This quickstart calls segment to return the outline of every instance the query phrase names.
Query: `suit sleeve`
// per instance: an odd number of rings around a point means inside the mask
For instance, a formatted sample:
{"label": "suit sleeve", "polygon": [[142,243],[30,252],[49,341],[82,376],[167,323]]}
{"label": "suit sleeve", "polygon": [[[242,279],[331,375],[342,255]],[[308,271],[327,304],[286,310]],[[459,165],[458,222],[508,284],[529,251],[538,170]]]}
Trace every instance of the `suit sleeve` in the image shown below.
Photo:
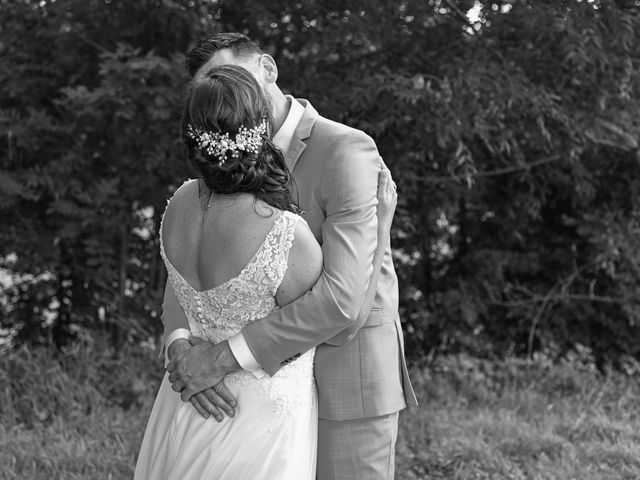
{"label": "suit sleeve", "polygon": [[290,359],[329,339],[356,322],[372,272],[372,262],[377,242],[377,218],[376,213],[378,176],[381,169],[381,160],[373,140],[362,132],[351,133],[336,139],[335,144],[327,149],[328,155],[321,182],[321,199],[326,211],[326,218],[322,228],[323,271],[313,288],[300,298],[265,318],[245,326],[242,333],[253,355],[267,373],[273,375]]}

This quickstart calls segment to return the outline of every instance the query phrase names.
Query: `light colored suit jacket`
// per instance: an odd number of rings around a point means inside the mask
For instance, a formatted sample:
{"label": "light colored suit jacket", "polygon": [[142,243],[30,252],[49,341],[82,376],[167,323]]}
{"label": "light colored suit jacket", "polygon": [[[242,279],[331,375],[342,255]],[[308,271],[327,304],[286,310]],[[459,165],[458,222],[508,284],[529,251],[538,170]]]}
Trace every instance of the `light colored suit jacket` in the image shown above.
{"label": "light colored suit jacket", "polygon": [[[299,100],[306,108],[286,155],[286,161],[295,181],[295,193],[303,215],[323,250],[323,272],[311,291],[265,318],[247,325],[242,332],[254,356],[266,372],[273,375],[283,366],[316,345],[315,374],[319,398],[319,417],[331,420],[343,420],[371,417],[396,412],[408,405],[417,405],[405,364],[403,335],[398,312],[398,284],[392,261],[390,247],[386,252],[371,313],[362,324],[356,324],[372,272],[372,262],[377,243],[377,218],[376,213],[378,176],[383,164],[373,140],[363,132],[321,117],[307,100]],[[184,314],[179,312],[174,292],[167,286],[162,317],[166,335],[176,328],[186,327]]]}

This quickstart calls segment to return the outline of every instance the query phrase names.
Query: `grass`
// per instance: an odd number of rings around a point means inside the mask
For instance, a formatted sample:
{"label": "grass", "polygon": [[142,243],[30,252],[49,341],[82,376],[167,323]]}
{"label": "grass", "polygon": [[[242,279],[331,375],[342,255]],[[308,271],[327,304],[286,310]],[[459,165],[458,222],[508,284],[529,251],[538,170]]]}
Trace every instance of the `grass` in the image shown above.
{"label": "grass", "polygon": [[422,398],[422,408],[418,411],[402,413],[398,449],[399,479],[556,479],[560,480],[583,479],[640,480],[640,384],[637,377],[612,372],[603,376],[591,368],[575,364],[550,365],[513,360],[497,363],[458,357],[443,360],[440,364],[416,376],[416,384]]}
{"label": "grass", "polygon": [[23,349],[0,358],[0,385],[5,386],[0,391],[0,479],[131,479],[138,449],[161,373],[152,356],[143,352],[128,353],[117,361],[106,355],[97,356],[86,350],[76,350],[55,358],[49,351]]}
{"label": "grass", "polygon": [[[414,372],[413,376],[421,407],[401,413],[397,455],[397,479],[546,479],[635,479],[640,479],[640,387],[639,376],[611,372],[604,376],[580,363],[553,365],[541,361],[529,362],[515,360],[492,362],[459,356],[442,359],[428,369]],[[55,355],[45,349],[23,349],[0,356],[0,479],[131,479],[135,459],[156,389],[162,373],[151,352],[142,350],[123,352],[119,360],[93,353],[86,348]]]}

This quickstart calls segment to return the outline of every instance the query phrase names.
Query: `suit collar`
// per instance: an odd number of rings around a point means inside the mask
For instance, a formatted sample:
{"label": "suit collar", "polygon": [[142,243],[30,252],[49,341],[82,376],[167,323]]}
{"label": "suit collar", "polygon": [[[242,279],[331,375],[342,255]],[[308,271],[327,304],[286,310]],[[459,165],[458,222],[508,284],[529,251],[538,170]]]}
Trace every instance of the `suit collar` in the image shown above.
{"label": "suit collar", "polygon": [[318,112],[313,107],[307,99],[297,99],[305,108],[303,115],[296,128],[290,145],[286,152],[285,159],[287,166],[291,172],[294,170],[296,164],[306,147],[306,143],[303,141],[310,137],[313,127],[319,116]]}

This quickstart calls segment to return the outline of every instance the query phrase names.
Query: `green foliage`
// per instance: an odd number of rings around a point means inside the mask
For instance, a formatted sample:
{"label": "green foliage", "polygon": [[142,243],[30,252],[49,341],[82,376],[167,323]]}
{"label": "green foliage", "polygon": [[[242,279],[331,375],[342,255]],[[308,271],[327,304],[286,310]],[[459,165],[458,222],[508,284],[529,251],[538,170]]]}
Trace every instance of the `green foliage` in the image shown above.
{"label": "green foliage", "polygon": [[64,343],[71,336],[83,338],[100,328],[115,331],[114,343],[144,338],[158,331],[158,304],[165,278],[155,237],[166,197],[190,173],[176,145],[180,98],[186,78],[181,58],[193,44],[214,31],[246,31],[278,60],[281,86],[287,91],[311,100],[320,113],[371,133],[398,183],[400,199],[392,237],[401,285],[401,309],[410,356],[417,361],[445,351],[464,350],[487,356],[543,352],[560,357],[583,345],[593,351],[599,364],[639,355],[640,282],[639,57],[640,7],[636,1],[412,0],[376,3],[354,0],[345,5],[312,0],[299,2],[125,1],[72,0],[38,3],[3,0],[3,38],[0,59],[0,152],[0,255],[18,254],[0,263],[17,281],[1,295],[2,326],[18,334],[17,341]]}

